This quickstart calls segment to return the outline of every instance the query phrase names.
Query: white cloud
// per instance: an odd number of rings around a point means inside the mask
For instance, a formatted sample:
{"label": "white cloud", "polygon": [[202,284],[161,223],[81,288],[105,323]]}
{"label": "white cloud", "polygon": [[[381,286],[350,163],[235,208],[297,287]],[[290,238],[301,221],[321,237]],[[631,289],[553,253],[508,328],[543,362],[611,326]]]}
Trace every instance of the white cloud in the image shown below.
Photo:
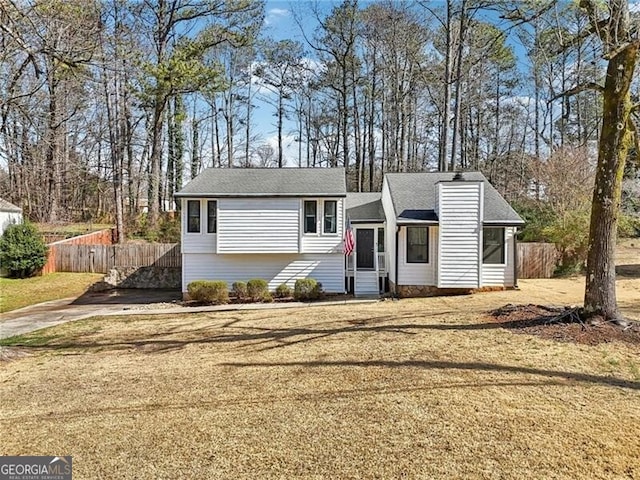
{"label": "white cloud", "polygon": [[269,10],[268,11],[268,15],[273,16],[288,16],[290,12],[286,9],[278,8],[273,8]]}
{"label": "white cloud", "polygon": [[264,22],[265,26],[269,26],[281,19],[289,17],[290,11],[286,9],[280,8],[273,8],[268,10]]}

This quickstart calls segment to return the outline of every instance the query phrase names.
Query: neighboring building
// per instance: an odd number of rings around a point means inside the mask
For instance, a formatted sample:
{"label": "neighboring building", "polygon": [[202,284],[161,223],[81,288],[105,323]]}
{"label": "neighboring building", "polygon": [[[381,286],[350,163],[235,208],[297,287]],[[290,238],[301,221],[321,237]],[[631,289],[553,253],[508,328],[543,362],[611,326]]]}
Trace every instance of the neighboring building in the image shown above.
{"label": "neighboring building", "polygon": [[0,236],[4,233],[5,229],[10,225],[14,223],[22,223],[23,220],[22,209],[1,198],[0,199]]}
{"label": "neighboring building", "polygon": [[[360,295],[377,294],[388,289],[402,296],[429,295],[457,289],[475,289],[485,287],[512,287],[516,285],[515,231],[524,222],[480,173],[409,173],[385,174],[382,193],[346,193],[344,169],[207,169],[176,195],[182,202],[183,293],[191,281],[199,279],[219,279],[230,283],[256,278],[268,279],[270,290],[282,283],[294,284],[296,279],[310,277],[319,280],[327,292],[336,293],[347,291]],[[354,253],[344,258],[343,241],[348,222],[355,241]]]}

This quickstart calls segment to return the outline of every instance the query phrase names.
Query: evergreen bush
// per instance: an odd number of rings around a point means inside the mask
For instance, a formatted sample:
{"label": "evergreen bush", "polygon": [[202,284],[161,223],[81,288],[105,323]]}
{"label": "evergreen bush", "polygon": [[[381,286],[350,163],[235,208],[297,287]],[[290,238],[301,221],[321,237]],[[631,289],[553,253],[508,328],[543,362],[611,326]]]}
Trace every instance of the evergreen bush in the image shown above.
{"label": "evergreen bush", "polygon": [[48,248],[39,232],[33,224],[26,222],[22,224],[9,225],[0,239],[0,266],[5,269],[10,277],[19,278],[24,278],[32,276],[41,270],[47,260],[47,252]]}
{"label": "evergreen bush", "polygon": [[247,283],[247,296],[251,301],[255,302],[268,301],[272,300],[271,296],[268,289],[268,282],[263,279],[250,279]]}
{"label": "evergreen bush", "polygon": [[307,278],[305,279],[300,279],[296,280],[294,288],[294,299],[298,301],[305,301],[316,300],[322,297],[322,285],[313,278]]}
{"label": "evergreen bush", "polygon": [[222,281],[195,280],[197,281],[190,282],[187,286],[189,297],[193,300],[205,303],[218,304],[223,304],[228,303],[229,299],[227,283]]}

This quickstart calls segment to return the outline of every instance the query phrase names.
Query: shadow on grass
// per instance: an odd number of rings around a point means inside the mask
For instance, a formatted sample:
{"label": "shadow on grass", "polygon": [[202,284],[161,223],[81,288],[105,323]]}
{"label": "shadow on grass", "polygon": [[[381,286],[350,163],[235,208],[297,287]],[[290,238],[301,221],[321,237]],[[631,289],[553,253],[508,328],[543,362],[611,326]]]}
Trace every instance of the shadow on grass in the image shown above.
{"label": "shadow on grass", "polygon": [[624,265],[616,265],[616,275],[623,277],[634,278],[640,278],[640,264],[628,264]]}
{"label": "shadow on grass", "polygon": [[180,411],[184,412],[190,409],[201,409],[212,410],[229,407],[243,407],[248,408],[252,406],[264,407],[264,405],[291,402],[305,402],[332,401],[352,398],[361,399],[368,396],[381,396],[441,390],[472,389],[493,388],[566,386],[566,382],[562,380],[551,379],[526,381],[502,381],[450,382],[435,384],[427,384],[399,387],[377,386],[365,384],[356,388],[336,388],[326,391],[318,391],[287,393],[248,395],[240,395],[230,398],[214,399],[210,397],[191,400],[179,400],[172,398],[166,401],[150,401],[126,405],[102,407],[94,405],[88,413],[87,409],[56,412],[18,414],[0,419],[0,425],[4,422],[15,422],[19,420],[31,420],[56,421],[78,419],[86,419],[88,415],[95,416],[103,414],[113,415],[137,413],[142,414],[154,414],[161,411]]}
{"label": "shadow on grass", "polygon": [[[353,320],[345,324],[331,328],[304,327],[300,328],[274,328],[237,325],[242,317],[228,318],[224,324],[208,325],[198,328],[194,325],[184,331],[184,325],[174,325],[154,334],[144,333],[138,338],[129,338],[125,340],[99,341],[92,338],[83,338],[83,334],[62,340],[56,336],[16,337],[4,340],[1,344],[19,347],[27,351],[56,351],[66,354],[78,354],[84,352],[111,350],[132,350],[148,354],[174,351],[193,345],[207,344],[216,345],[226,344],[251,352],[260,352],[315,341],[332,336],[377,333],[404,335],[416,335],[423,331],[469,331],[493,329],[507,327],[512,328],[531,326],[533,322],[546,322],[548,317],[518,322],[487,322],[471,324],[421,324],[405,323],[410,318],[424,318],[420,315],[406,314],[399,319],[406,321],[399,324],[378,324],[393,319],[398,320],[398,316],[384,316]],[[361,367],[444,369],[486,371],[526,374],[640,390],[640,382],[629,381],[617,378],[597,375],[475,362],[425,361],[421,360],[395,361],[380,360],[360,361],[355,360],[326,361],[255,363],[241,362],[219,364],[223,366],[241,368],[300,367],[310,368],[333,367]],[[235,329],[234,333],[218,333],[226,328]],[[131,331],[129,337],[136,333]]]}
{"label": "shadow on grass", "polygon": [[591,383],[640,390],[640,382],[630,381],[618,378],[574,372],[568,372],[527,367],[503,365],[479,362],[461,362],[413,360],[398,361],[382,360],[370,360],[364,361],[350,360],[293,362],[233,362],[219,364],[223,366],[241,368],[262,368],[285,367],[297,368],[301,367],[308,368],[353,367],[364,368],[377,367],[392,368],[416,368],[436,370],[461,370],[491,372],[498,372],[536,375],[551,378],[558,378],[580,382]]}
{"label": "shadow on grass", "polygon": [[[149,353],[175,350],[194,344],[238,344],[238,348],[255,348],[259,351],[281,348],[343,334],[389,333],[403,335],[416,335],[423,331],[468,331],[501,328],[506,324],[486,322],[474,324],[433,324],[411,323],[388,323],[399,320],[405,322],[410,319],[424,319],[424,315],[415,314],[389,315],[335,322],[339,325],[331,327],[334,322],[327,322],[321,326],[279,328],[237,325],[244,319],[240,316],[228,317],[223,324],[207,325],[197,328],[193,325],[177,324],[170,326],[159,325],[156,333],[140,332],[137,337],[135,331],[126,332],[126,338],[119,340],[115,338],[111,340],[97,340],[91,336],[95,332],[81,332],[75,335],[71,331],[64,336],[51,334],[45,330],[1,340],[0,345],[21,347],[33,349],[68,350],[78,349],[89,351],[93,349],[112,349],[143,348]],[[232,328],[234,333],[223,333],[225,328]],[[445,315],[455,312],[443,312],[436,315]],[[261,319],[252,319],[253,323]]]}
{"label": "shadow on grass", "polygon": [[[98,340],[91,336],[94,332],[81,332],[75,335],[71,332],[63,336],[50,334],[47,330],[0,340],[0,346],[12,346],[35,349],[63,351],[68,350],[120,350],[133,349],[148,353],[160,353],[181,349],[190,345],[203,344],[237,344],[237,348],[263,351],[282,348],[310,342],[337,335],[346,335],[376,333],[386,333],[411,336],[426,331],[479,331],[503,328],[516,329],[545,324],[549,319],[548,315],[520,321],[494,322],[489,321],[477,323],[461,324],[436,323],[432,324],[418,323],[406,323],[410,319],[425,320],[425,315],[407,313],[332,322],[325,322],[307,327],[297,327],[281,328],[253,326],[243,326],[239,324],[243,319],[240,315],[227,317],[224,323],[197,327],[194,323],[167,325],[159,325],[156,333],[128,331],[123,339]],[[428,315],[432,317],[453,314],[458,312],[441,312]],[[261,318],[253,318],[251,322],[261,322]],[[228,328],[234,330],[231,334],[223,331]],[[264,321],[273,317],[266,316]]]}

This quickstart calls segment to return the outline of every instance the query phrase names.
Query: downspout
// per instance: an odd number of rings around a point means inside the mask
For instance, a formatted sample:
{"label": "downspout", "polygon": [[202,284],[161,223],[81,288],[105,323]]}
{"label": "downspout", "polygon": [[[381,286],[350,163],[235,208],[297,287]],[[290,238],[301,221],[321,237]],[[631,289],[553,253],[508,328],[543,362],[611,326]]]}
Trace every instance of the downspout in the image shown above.
{"label": "downspout", "polygon": [[398,280],[399,260],[399,256],[398,252],[399,248],[399,236],[400,226],[396,226],[395,239],[395,264],[394,293],[396,298],[398,298]]}
{"label": "downspout", "polygon": [[518,262],[517,241],[517,237],[518,231],[516,226],[513,237],[513,244],[514,252],[513,256],[514,260],[514,289],[518,289]]}

